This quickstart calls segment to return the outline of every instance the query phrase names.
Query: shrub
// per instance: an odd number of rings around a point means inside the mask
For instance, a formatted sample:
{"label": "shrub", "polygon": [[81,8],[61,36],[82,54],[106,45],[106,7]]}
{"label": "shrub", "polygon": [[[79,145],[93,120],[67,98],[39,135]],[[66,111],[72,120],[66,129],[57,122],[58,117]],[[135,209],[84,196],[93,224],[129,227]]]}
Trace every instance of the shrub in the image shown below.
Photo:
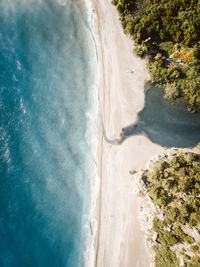
{"label": "shrub", "polygon": [[164,91],[165,95],[166,98],[169,99],[174,99],[174,100],[179,97],[180,93],[180,91],[178,87],[177,87],[175,83],[172,84],[168,83],[167,83]]}
{"label": "shrub", "polygon": [[157,245],[153,247],[153,248],[156,254],[155,259],[155,265],[158,267],[178,267],[179,265],[177,260],[176,255],[174,252],[170,250],[170,248]]}
{"label": "shrub", "polygon": [[[112,0],[112,3],[117,6],[120,15],[120,19],[125,32],[133,36],[136,45],[139,45],[137,52],[139,56],[150,55],[149,60],[148,68],[151,74],[151,78],[153,82],[165,88],[165,96],[171,99],[183,97],[187,100],[191,111],[200,108],[200,22],[199,18],[200,6],[197,0],[190,1],[180,0],[161,0],[163,1],[139,0],[135,1],[131,0]],[[176,67],[177,69],[170,74],[170,67]],[[159,58],[156,57],[159,53]]]}
{"label": "shrub", "polygon": [[177,244],[179,241],[177,237],[172,233],[168,231],[164,230],[158,233],[157,242],[161,243],[163,245],[167,246],[171,246]]}
{"label": "shrub", "polygon": [[[200,174],[200,156],[193,153],[178,152],[171,155],[168,160],[160,158],[155,162],[152,165],[150,170],[145,170],[143,177],[148,194],[150,195],[155,206],[159,206],[164,220],[159,219],[159,217],[155,217],[153,221],[153,231],[157,233],[156,244],[154,248],[156,254],[155,258],[156,266],[179,266],[176,257],[175,253],[171,251],[170,247],[177,244],[183,244],[190,248],[190,251],[200,255],[200,247],[192,236],[188,235],[184,229],[195,226],[196,227],[200,225],[200,200],[199,196]],[[181,251],[184,257],[184,266],[193,266],[193,257],[191,260],[187,254],[188,248]],[[196,266],[198,266],[198,257],[194,258]],[[164,256],[168,255],[170,257],[164,262]]]}

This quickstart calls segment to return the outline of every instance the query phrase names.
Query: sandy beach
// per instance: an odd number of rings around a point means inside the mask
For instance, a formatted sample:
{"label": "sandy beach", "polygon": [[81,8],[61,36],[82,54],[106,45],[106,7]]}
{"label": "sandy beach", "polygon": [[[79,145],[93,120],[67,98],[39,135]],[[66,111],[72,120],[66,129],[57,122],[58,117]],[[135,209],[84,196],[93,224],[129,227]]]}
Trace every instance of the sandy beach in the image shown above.
{"label": "sandy beach", "polygon": [[[153,143],[144,136],[136,136],[128,138],[122,145],[112,145],[106,142],[100,133],[99,148],[99,162],[100,190],[97,206],[97,215],[98,227],[95,244],[96,252],[95,267],[148,267],[151,263],[150,252],[145,240],[145,236],[140,223],[139,216],[139,209],[137,205],[137,194],[133,179],[129,172],[131,170],[139,170],[145,167],[148,161],[155,155],[163,152],[163,148]],[[94,35],[96,41],[99,64],[100,64],[100,87],[99,92],[100,110],[100,114],[105,128],[106,136],[111,139],[119,137],[122,128],[134,122],[137,118],[137,113],[143,108],[144,102],[144,84],[149,78],[148,74],[145,68],[145,62],[133,54],[133,42],[123,32],[115,7],[111,5],[111,0],[93,0],[94,14],[93,13]]]}

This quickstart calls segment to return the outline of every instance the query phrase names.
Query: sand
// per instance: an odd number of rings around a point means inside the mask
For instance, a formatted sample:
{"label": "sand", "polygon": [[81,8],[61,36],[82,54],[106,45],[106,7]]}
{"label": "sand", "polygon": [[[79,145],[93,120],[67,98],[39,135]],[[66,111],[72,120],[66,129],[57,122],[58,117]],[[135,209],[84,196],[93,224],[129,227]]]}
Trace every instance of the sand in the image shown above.
{"label": "sand", "polygon": [[[137,195],[135,186],[133,181],[134,177],[130,175],[129,171],[133,169],[138,170],[145,167],[150,159],[155,155],[163,152],[164,149],[158,145],[154,144],[144,136],[134,136],[129,138],[122,145],[114,145],[108,144],[100,132],[99,145],[99,162],[100,190],[97,206],[97,213],[98,229],[96,235],[96,257],[94,267],[145,267],[151,265],[150,250],[147,246],[144,233],[141,226],[139,218],[139,209],[137,205]],[[102,119],[107,137],[111,139],[119,137],[122,128],[131,124],[137,119],[137,113],[144,107],[144,84],[149,78],[148,74],[145,67],[145,62],[133,54],[133,42],[124,34],[118,18],[117,12],[110,0],[93,0],[94,13],[93,14],[93,21],[94,27],[93,32],[96,42],[100,71],[100,85],[99,89],[100,115]]]}

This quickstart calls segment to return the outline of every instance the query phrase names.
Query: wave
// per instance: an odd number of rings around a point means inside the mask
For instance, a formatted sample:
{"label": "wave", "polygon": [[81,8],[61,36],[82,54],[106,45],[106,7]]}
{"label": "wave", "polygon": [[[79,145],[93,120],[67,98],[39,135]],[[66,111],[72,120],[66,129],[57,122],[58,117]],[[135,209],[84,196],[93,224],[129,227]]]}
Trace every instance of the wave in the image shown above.
{"label": "wave", "polygon": [[[0,30],[1,36],[1,72],[1,93],[0,98],[1,107],[0,128],[1,134],[0,159],[1,175],[4,179],[1,184],[0,198],[2,205],[0,212],[2,223],[0,227],[0,234],[4,247],[0,247],[0,265],[7,266],[60,266],[82,266],[83,254],[85,263],[91,261],[91,246],[90,223],[93,217],[95,200],[89,195],[98,190],[97,173],[97,142],[98,132],[96,127],[98,112],[98,78],[94,74],[93,69],[97,62],[88,21],[83,12],[73,1],[68,1],[66,6],[62,6],[54,0],[42,1],[18,1],[1,2]],[[8,244],[12,239],[12,246]]]}

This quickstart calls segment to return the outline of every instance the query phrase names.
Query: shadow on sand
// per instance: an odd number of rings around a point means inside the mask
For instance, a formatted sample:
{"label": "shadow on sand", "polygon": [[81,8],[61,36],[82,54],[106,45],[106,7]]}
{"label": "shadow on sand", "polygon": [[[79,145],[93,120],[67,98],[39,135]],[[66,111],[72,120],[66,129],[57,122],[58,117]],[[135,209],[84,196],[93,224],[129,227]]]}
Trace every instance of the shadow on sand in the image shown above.
{"label": "shadow on sand", "polygon": [[145,98],[145,105],[142,111],[139,112],[137,122],[129,126],[122,129],[121,135],[119,139],[111,140],[105,140],[113,144],[120,144],[125,141],[129,137],[135,135],[142,134],[146,136],[153,142],[163,146],[170,147],[188,147],[193,146],[200,141],[200,113],[192,114],[188,112],[186,106],[182,101],[177,101],[174,106],[172,102],[163,98],[163,94],[161,89],[155,88],[152,84],[148,82],[145,86],[146,91]]}

